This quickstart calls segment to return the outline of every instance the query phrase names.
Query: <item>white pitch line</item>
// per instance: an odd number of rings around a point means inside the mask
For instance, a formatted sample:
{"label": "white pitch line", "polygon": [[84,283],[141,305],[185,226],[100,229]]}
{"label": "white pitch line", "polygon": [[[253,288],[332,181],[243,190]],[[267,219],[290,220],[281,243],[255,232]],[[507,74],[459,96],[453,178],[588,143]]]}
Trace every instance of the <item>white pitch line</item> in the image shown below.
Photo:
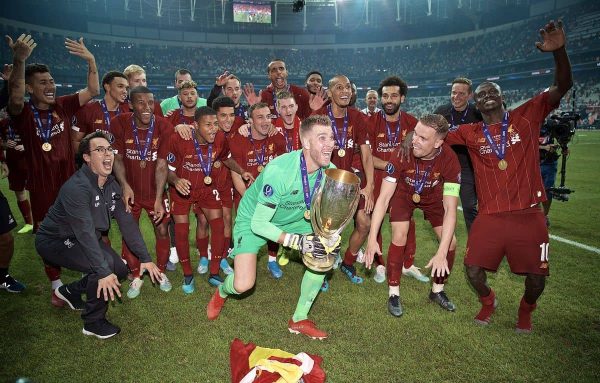
{"label": "white pitch line", "polygon": [[597,254],[600,254],[600,248],[598,248],[584,244],[558,236],[551,234],[550,233],[549,237],[554,240],[568,244]]}
{"label": "white pitch line", "polygon": [[[549,237],[554,240],[568,244],[597,254],[600,254],[600,248],[598,248],[588,245],[571,240],[555,235],[549,233]],[[458,210],[462,211],[462,207],[458,205]]]}

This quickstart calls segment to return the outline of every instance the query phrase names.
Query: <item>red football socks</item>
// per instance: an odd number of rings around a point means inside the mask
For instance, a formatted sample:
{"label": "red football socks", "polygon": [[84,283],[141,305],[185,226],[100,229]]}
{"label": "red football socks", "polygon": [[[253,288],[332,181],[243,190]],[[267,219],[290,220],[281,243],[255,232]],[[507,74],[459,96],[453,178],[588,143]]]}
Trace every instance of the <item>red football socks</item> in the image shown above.
{"label": "red football socks", "polygon": [[161,272],[165,272],[164,271],[169,258],[170,250],[170,240],[168,237],[163,239],[156,239],[156,248],[157,262],[157,266]]}
{"label": "red football socks", "polygon": [[187,223],[175,223],[175,239],[176,247],[178,255],[182,268],[184,276],[192,276],[193,274],[192,268],[190,262],[190,254],[188,237],[189,235],[189,222]]}
{"label": "red football socks", "polygon": [[518,321],[516,327],[517,332],[531,332],[532,328],[531,316],[532,312],[537,308],[537,304],[530,304],[526,302],[524,298],[522,298],[520,304],[518,312]]}
{"label": "red football socks", "polygon": [[211,236],[210,242],[211,244],[211,259],[209,265],[209,271],[211,275],[215,275],[219,274],[220,262],[222,258],[223,254],[224,242],[224,220],[220,217],[209,221]]}
{"label": "red football socks", "polygon": [[208,248],[209,238],[208,236],[203,238],[196,237],[196,244],[200,257],[208,257]]}
{"label": "red football socks", "polygon": [[135,278],[140,278],[140,262],[138,258],[134,255],[131,252],[126,245],[124,239],[122,242],[122,257],[126,262],[131,274]]}
{"label": "red football socks", "polygon": [[491,316],[494,313],[496,304],[496,297],[494,292],[491,288],[489,295],[485,297],[479,297],[482,304],[482,307],[479,313],[476,315],[475,320],[477,323],[485,325],[489,324]]}
{"label": "red football socks", "polygon": [[402,265],[404,260],[405,252],[405,246],[397,246],[390,242],[388,253],[387,275],[388,281],[388,286],[399,286],[402,273]]}
{"label": "red football socks", "polygon": [[61,275],[61,268],[45,264],[44,265],[45,272],[50,282],[60,279]]}

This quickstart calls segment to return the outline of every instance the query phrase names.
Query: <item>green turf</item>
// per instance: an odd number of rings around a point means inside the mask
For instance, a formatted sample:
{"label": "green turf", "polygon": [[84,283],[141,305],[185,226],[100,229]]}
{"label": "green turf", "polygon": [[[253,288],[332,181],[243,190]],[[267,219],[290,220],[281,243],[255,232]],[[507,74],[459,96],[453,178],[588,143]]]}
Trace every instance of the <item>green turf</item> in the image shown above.
{"label": "green turf", "polygon": [[[600,380],[600,303],[596,296],[600,255],[555,241],[551,241],[551,275],[534,317],[534,333],[518,336],[514,331],[517,309],[523,288],[523,278],[509,274],[505,263],[496,275],[489,277],[501,303],[488,328],[477,327],[472,320],[479,307],[475,294],[468,286],[461,265],[466,237],[463,220],[459,213],[457,266],[446,291],[459,308],[455,313],[444,312],[427,301],[428,286],[408,278],[403,279],[401,290],[406,315],[399,319],[390,316],[386,310],[387,288],[368,278],[362,286],[351,285],[338,271],[334,273],[329,292],[319,295],[310,316],[331,335],[326,341],[315,341],[288,333],[286,324],[295,307],[303,266],[293,262],[284,268],[284,277],[276,282],[268,274],[264,255],[259,260],[257,287],[246,299],[228,301],[220,318],[213,323],[206,320],[205,307],[213,290],[204,277],[196,277],[197,292],[187,297],[181,292],[181,271],[169,273],[175,288],[168,294],[146,282],[138,299],[110,305],[109,318],[122,327],[122,333],[104,342],[81,335],[82,321],[74,311],[53,308],[49,302],[50,288],[34,249],[32,235],[17,235],[11,273],[27,285],[27,290],[19,296],[0,291],[0,318],[2,322],[2,344],[0,350],[0,382],[13,381],[18,377],[27,377],[36,382],[229,382],[229,344],[236,337],[266,347],[279,348],[295,353],[302,351],[322,355],[329,382],[596,382]],[[572,145],[566,185],[576,190],[568,203],[555,202],[551,212],[551,233],[599,248],[600,240],[596,227],[600,218],[599,197],[600,181],[600,132],[579,132]],[[423,266],[436,249],[435,238],[419,213],[417,237],[417,264]],[[10,200],[13,212],[21,219],[4,179],[0,186]],[[143,227],[149,245],[154,246],[149,225],[146,220]],[[118,230],[111,232],[112,243],[120,250]],[[62,280],[71,281],[78,275],[66,270]]]}

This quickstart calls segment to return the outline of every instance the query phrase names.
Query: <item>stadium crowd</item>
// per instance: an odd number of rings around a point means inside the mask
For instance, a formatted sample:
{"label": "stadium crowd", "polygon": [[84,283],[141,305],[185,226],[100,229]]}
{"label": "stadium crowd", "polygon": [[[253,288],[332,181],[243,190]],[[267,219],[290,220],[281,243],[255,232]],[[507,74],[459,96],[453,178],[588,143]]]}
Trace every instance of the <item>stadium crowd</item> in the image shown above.
{"label": "stadium crowd", "polygon": [[[194,293],[193,261],[216,289],[206,309],[209,320],[218,318],[227,298],[247,291],[255,284],[258,248],[267,243],[267,266],[273,278],[281,278],[287,256],[280,246],[300,251],[304,260],[331,260],[355,285],[364,282],[353,265],[362,258],[376,267],[377,282],[389,281],[388,312],[397,318],[403,314],[398,283],[402,274],[429,282],[414,264],[414,222],[410,223],[414,208],[422,208],[441,242],[439,250],[430,262],[432,283],[429,299],[448,312],[456,309],[443,289],[454,261],[457,201],[477,203],[481,218],[473,223],[465,214],[472,251],[466,263],[468,278],[483,306],[474,321],[487,326],[496,306],[495,293],[487,284],[485,270],[495,271],[504,254],[482,240],[495,227],[488,217],[497,217],[502,226],[515,224],[514,233],[530,246],[507,251],[512,272],[528,275],[515,330],[530,332],[531,318],[548,272],[547,251],[539,266],[539,243],[548,244],[548,234],[539,209],[530,207],[546,199],[537,191],[539,175],[533,174],[529,186],[513,186],[513,179],[536,168],[538,130],[545,117],[556,107],[573,83],[561,24],[547,23],[537,49],[554,58],[555,80],[503,92],[497,84],[485,80],[478,84],[459,76],[445,93],[411,99],[406,82],[392,74],[401,73],[407,78],[482,72],[514,73],[526,63],[541,65],[532,34],[542,22],[541,16],[524,22],[507,40],[506,29],[476,37],[402,48],[405,59],[385,50],[245,50],[163,47],[64,39],[58,35],[37,39],[22,35],[2,46],[2,59],[14,67],[4,69],[8,85],[8,115],[4,136],[13,157],[17,153],[30,171],[26,184],[31,194],[31,213],[25,204],[22,212],[37,233],[36,244],[52,287],[51,303],[83,311],[84,334],[106,339],[121,330],[106,320],[107,301],[120,293],[118,281],[130,273],[128,297],[135,299],[141,292],[145,270],[165,293],[172,289],[167,273],[180,262],[185,294]],[[339,238],[332,243],[310,232],[310,187],[316,189],[325,171],[334,167],[358,174],[362,190],[353,232],[341,252]],[[288,324],[289,331],[321,339],[328,335],[307,317],[317,293],[329,289],[323,270],[308,269],[304,275],[298,305]],[[48,67],[28,65],[36,61],[47,63],[53,73],[64,71],[86,73],[86,87],[77,93],[58,97]],[[176,109],[162,109],[150,88],[155,73],[175,73]],[[574,40],[573,65],[598,55],[598,32]],[[358,109],[363,103],[350,81],[372,83],[376,78],[380,110]],[[143,243],[137,224],[142,208],[152,217],[156,241],[155,262]],[[391,204],[392,239],[386,261],[381,255],[380,221]],[[106,237],[112,215],[123,231],[123,254],[117,256]],[[592,77],[584,81],[579,97],[593,104],[598,102],[598,84]],[[197,216],[196,245],[199,257],[189,255],[189,210]],[[25,286],[8,275],[8,264],[0,265],[2,288],[17,292]],[[214,78],[204,93],[210,107],[197,107],[199,94],[193,78]],[[62,284],[60,265],[86,274],[80,281]],[[488,193],[463,195],[466,174],[479,186],[485,183]],[[305,85],[303,76],[316,69],[323,86],[313,89]],[[270,83],[258,93],[244,82],[266,77]],[[287,62],[303,83],[289,84]],[[532,221],[532,228],[517,233],[522,216]],[[296,171],[294,191],[285,178]],[[501,179],[501,184],[488,185],[484,176]],[[402,162],[401,155],[409,156],[416,169]],[[456,55],[469,55],[469,65],[456,59]],[[449,145],[464,147],[462,155],[451,150]],[[574,15],[565,14],[565,19],[578,23]],[[277,206],[296,207],[281,213]],[[488,140],[483,153],[477,145]],[[360,249],[368,238],[367,251]],[[91,263],[80,262],[83,254]],[[234,257],[234,268],[226,259]]]}

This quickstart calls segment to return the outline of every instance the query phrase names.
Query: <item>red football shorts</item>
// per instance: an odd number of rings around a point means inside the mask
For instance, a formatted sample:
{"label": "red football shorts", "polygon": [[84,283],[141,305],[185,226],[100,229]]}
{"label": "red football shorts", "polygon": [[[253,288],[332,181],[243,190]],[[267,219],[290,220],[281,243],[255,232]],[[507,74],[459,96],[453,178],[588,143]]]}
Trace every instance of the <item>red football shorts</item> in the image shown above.
{"label": "red football shorts", "polygon": [[479,214],[472,225],[468,238],[464,264],[468,266],[480,266],[487,270],[495,272],[505,255],[512,272],[516,274],[528,274],[549,275],[548,257],[549,249],[549,237],[544,214],[538,206],[522,210],[492,214]]}
{"label": "red football shorts", "polygon": [[171,205],[171,215],[188,215],[191,207],[193,204],[196,208],[217,209],[221,209],[222,207],[221,201],[217,199],[218,193],[216,190],[208,187],[204,187],[192,189],[190,194],[186,196],[183,196],[178,193],[174,187],[170,187]]}
{"label": "red football shorts", "polygon": [[411,195],[402,192],[397,189],[395,194],[391,199],[389,209],[390,215],[389,222],[402,222],[411,220],[414,210],[418,208],[422,210],[424,214],[424,218],[429,221],[432,227],[437,227],[442,226],[444,213],[443,203],[442,198],[433,196],[429,197],[423,197],[418,204],[414,203]]}

